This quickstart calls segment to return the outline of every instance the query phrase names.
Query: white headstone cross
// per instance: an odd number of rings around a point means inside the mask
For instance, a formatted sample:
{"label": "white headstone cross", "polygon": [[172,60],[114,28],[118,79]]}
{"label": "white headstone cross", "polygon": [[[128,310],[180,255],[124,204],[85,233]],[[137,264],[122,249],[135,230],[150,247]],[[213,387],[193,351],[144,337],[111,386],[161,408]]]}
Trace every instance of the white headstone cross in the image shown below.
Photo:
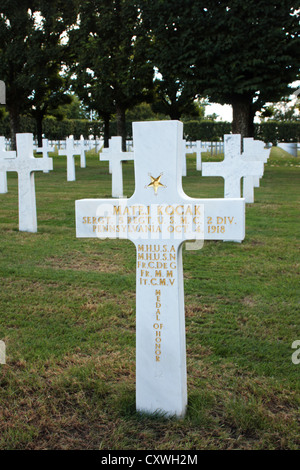
{"label": "white headstone cross", "polygon": [[[259,161],[265,164],[270,156],[271,148],[265,148],[265,143],[262,141],[255,140],[252,138],[244,138],[244,149],[243,156],[244,160],[249,161]],[[254,187],[259,187],[259,177],[249,176],[245,176],[243,179],[243,196],[246,203],[254,203]]]}
{"label": "white headstone cross", "polygon": [[[43,157],[43,159],[47,160],[49,159],[49,155],[50,151],[51,153],[55,152],[55,147],[49,145],[48,139],[42,139],[42,147],[41,147],[37,149],[37,153],[42,153]],[[45,170],[42,172],[46,173],[49,173],[49,170]]]}
{"label": "white headstone cross", "polygon": [[225,179],[224,194],[225,198],[241,198],[241,178],[248,176],[263,176],[264,167],[263,162],[257,161],[250,161],[241,154],[241,135],[237,134],[232,135],[224,135],[224,159],[222,162],[204,163],[202,165],[202,176],[221,176]]}
{"label": "white headstone cross", "polygon": [[193,199],[185,195],[182,188],[182,150],[183,124],[177,121],[133,123],[134,156],[136,189],[133,196],[129,200],[121,199],[98,199],[76,201],[76,232],[78,238],[128,238],[135,244],[137,252],[136,283],[136,406],[138,411],[151,413],[160,412],[170,416],[184,416],[187,404],[187,391],[185,329],[182,247],[184,241],[197,239],[222,240],[226,238],[244,238],[245,226],[245,205],[243,199]]}
{"label": "white headstone cross", "polygon": [[202,142],[199,140],[195,142],[195,146],[194,144],[193,147],[186,150],[186,154],[191,154],[196,153],[196,170],[201,171],[202,167],[202,150],[203,152],[202,146]]}
{"label": "white headstone cross", "polygon": [[[14,151],[7,152],[6,150],[5,137],[0,137],[0,166],[1,164],[1,159],[17,158],[16,157],[16,152]],[[0,171],[0,194],[4,194],[8,192],[7,181],[7,170],[3,171]]]}
{"label": "white headstone cross", "polygon": [[83,136],[81,136],[80,141],[80,167],[82,168],[86,168],[86,155],[85,140]]}
{"label": "white headstone cross", "polygon": [[37,223],[36,202],[35,187],[34,172],[36,171],[53,170],[53,159],[34,158],[33,153],[33,134],[17,134],[16,137],[17,151],[17,155],[13,152],[7,152],[7,157],[4,152],[0,154],[0,171],[17,172],[18,174],[19,217],[19,230],[29,232],[37,232]]}
{"label": "white headstone cross", "polygon": [[112,175],[112,197],[123,197],[123,184],[122,161],[133,160],[134,156],[133,152],[122,152],[122,138],[118,136],[116,137],[112,137],[109,142],[109,148],[102,149],[100,156],[101,161],[109,161],[110,171]]}
{"label": "white headstone cross", "polygon": [[72,181],[76,181],[75,164],[75,160],[74,156],[76,155],[80,155],[80,150],[77,148],[75,146],[73,137],[70,137],[66,139],[66,148],[64,149],[59,150],[59,155],[62,156],[67,156],[67,181],[72,182]]}
{"label": "white headstone cross", "polygon": [[199,139],[197,142],[196,140],[196,169],[199,171],[203,170],[202,169],[202,151],[203,153],[202,143]]}

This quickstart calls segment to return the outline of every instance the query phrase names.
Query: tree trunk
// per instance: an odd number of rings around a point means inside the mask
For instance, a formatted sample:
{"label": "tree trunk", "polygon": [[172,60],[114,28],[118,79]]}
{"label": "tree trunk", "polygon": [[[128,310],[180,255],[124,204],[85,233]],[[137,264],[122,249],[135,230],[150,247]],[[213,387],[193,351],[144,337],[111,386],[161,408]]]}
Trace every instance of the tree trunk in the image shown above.
{"label": "tree trunk", "polygon": [[36,122],[37,134],[38,146],[40,149],[43,145],[43,114],[39,113],[36,116]]}
{"label": "tree trunk", "polygon": [[181,114],[178,112],[171,112],[170,110],[170,119],[173,120],[177,120],[179,121],[181,117]]}
{"label": "tree trunk", "polygon": [[20,131],[20,115],[18,109],[14,107],[10,107],[12,108],[8,108],[9,114],[10,128],[11,146],[11,150],[16,150],[16,134],[21,132]]}
{"label": "tree trunk", "polygon": [[104,123],[104,148],[108,148],[109,147],[110,131],[110,114],[108,113],[106,113],[102,115]]}
{"label": "tree trunk", "polygon": [[181,113],[177,105],[171,104],[169,108],[169,115],[171,120],[180,120],[181,116]]}
{"label": "tree trunk", "polygon": [[257,111],[253,105],[250,107],[249,124],[249,129],[250,135],[251,137],[255,137],[255,132],[254,119]]}
{"label": "tree trunk", "polygon": [[117,128],[117,135],[122,137],[122,151],[126,152],[126,124],[125,111],[126,111],[124,107],[120,105],[117,105],[116,108]]}
{"label": "tree trunk", "polygon": [[247,95],[240,95],[235,97],[232,101],[233,112],[232,131],[233,134],[241,134],[242,138],[242,142],[244,137],[254,137],[254,128],[253,123],[254,117],[252,107],[252,97]]}

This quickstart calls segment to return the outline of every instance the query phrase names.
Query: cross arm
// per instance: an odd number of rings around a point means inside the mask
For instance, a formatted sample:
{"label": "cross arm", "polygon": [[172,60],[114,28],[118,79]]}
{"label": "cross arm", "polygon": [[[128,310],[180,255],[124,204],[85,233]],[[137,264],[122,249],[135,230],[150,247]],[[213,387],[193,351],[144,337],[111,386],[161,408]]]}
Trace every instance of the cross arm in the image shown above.
{"label": "cross arm", "polygon": [[0,171],[16,171],[14,170],[9,170],[9,168],[14,168],[15,164],[15,163],[17,160],[15,151],[11,151],[5,152],[7,151],[1,152],[0,150]]}
{"label": "cross arm", "polygon": [[30,165],[30,171],[43,171],[47,170],[48,171],[52,171],[53,169],[53,159],[51,158],[46,159],[42,158],[34,158],[33,161],[35,162]]}
{"label": "cross arm", "polygon": [[74,147],[70,149],[67,147],[64,149],[60,149],[59,152],[59,156],[71,156],[69,155],[75,156],[80,155],[81,151],[80,148],[76,148]]}
{"label": "cross arm", "polygon": [[21,158],[17,158],[13,157],[5,158],[4,160],[0,159],[0,171],[14,172],[25,171],[31,172],[36,171],[53,170],[53,161],[52,157],[47,160],[40,158],[31,158],[24,162]]}
{"label": "cross arm", "polygon": [[245,236],[245,199],[191,199],[187,198],[178,203],[170,204],[159,204],[145,205],[132,201],[124,199],[109,200],[105,199],[93,199],[76,201],[76,237],[81,238],[122,238],[134,241],[149,239],[163,240],[170,239],[181,241],[200,239],[211,240],[243,240]]}
{"label": "cross arm", "polygon": [[225,168],[224,161],[220,162],[208,162],[202,163],[202,176],[208,176],[221,177],[225,178]]}

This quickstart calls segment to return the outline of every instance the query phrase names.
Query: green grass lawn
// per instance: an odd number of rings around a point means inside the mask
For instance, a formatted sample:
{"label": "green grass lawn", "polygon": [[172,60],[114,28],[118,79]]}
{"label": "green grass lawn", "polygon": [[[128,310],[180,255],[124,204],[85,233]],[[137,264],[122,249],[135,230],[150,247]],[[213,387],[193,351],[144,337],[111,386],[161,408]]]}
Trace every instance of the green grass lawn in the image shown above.
{"label": "green grass lawn", "polygon": [[[300,340],[299,253],[300,226],[299,213],[300,160],[274,148],[259,189],[255,189],[255,203],[246,207],[246,240],[242,243],[206,242],[202,251],[184,251],[184,261],[188,386],[188,408],[186,417],[180,420],[138,415],[135,410],[135,246],[126,240],[88,240],[75,238],[75,199],[111,196],[111,182],[107,163],[100,163],[95,155],[88,153],[86,169],[80,169],[77,156],[77,182],[66,182],[66,158],[54,155],[54,171],[49,174],[36,174],[38,234],[19,233],[18,227],[17,175],[8,174],[9,193],[0,197],[0,339],[6,343],[7,365],[0,365],[0,449],[100,449],[111,450],[288,449],[299,449],[300,399],[299,389],[300,365],[292,364],[292,342]],[[223,180],[219,178],[202,178],[195,168],[195,155],[188,157],[188,175],[183,182],[185,193],[197,197],[223,197]],[[131,196],[134,189],[133,166],[131,162],[124,164],[124,195]],[[203,160],[217,160],[206,154]]]}

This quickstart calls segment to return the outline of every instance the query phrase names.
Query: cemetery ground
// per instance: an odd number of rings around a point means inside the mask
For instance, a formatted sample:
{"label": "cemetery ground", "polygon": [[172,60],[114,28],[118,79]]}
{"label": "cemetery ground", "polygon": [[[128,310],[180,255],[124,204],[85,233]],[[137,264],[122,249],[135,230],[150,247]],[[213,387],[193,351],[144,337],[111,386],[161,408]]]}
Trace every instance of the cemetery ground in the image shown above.
{"label": "cemetery ground", "polygon": [[[76,157],[76,182],[66,182],[66,158],[54,154],[54,172],[36,175],[38,234],[18,232],[17,175],[8,174],[8,194],[0,195],[0,284],[0,339],[6,343],[6,365],[0,365],[0,449],[198,450],[209,449],[299,449],[300,364],[292,363],[292,343],[300,338],[299,303],[299,195],[300,161],[279,149],[273,149],[260,188],[255,189],[255,203],[246,206],[246,238],[243,243],[205,242],[202,251],[183,251],[187,349],[188,405],[186,417],[182,420],[136,414],[135,408],[135,247],[130,241],[75,239],[75,199],[111,197],[111,179],[106,161],[100,163],[96,155],[88,153],[86,169],[79,169],[79,157]],[[197,197],[223,197],[223,179],[203,177],[195,170],[195,156],[187,155],[188,175],[183,182],[186,195]],[[124,163],[124,194],[130,198],[134,189],[133,162]],[[223,159],[204,154],[203,162]]]}

